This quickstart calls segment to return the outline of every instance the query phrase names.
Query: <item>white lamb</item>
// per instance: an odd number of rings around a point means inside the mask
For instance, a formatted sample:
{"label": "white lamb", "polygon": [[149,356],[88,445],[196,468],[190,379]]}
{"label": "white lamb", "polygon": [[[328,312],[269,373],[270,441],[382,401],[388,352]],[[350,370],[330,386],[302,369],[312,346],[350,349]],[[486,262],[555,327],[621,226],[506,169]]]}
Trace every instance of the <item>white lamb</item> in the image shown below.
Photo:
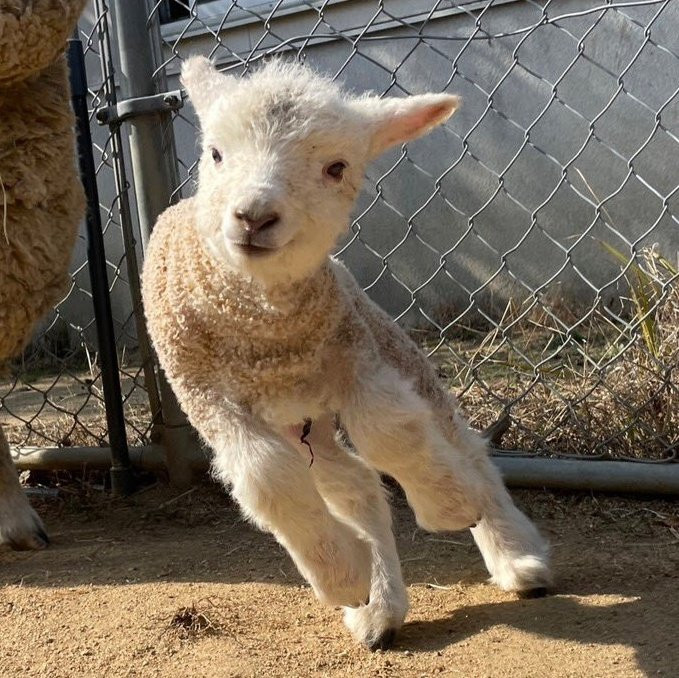
{"label": "white lamb", "polygon": [[[399,98],[353,97],[304,66],[272,62],[245,80],[219,74],[204,57],[187,60],[181,76],[201,122],[204,142],[197,195],[165,211],[154,230],[144,267],[144,300],[150,331],[163,367],[192,423],[214,451],[214,467],[252,522],[277,537],[322,602],[345,607],[345,623],[359,641],[374,649],[391,645],[409,607],[392,530],[390,509],[377,471],[393,476],[403,488],[421,526],[430,531],[457,530],[470,527],[494,582],[505,590],[536,593],[551,585],[547,545],[531,522],[514,506],[487,454],[485,441],[465,424],[454,401],[416,345],[363,293],[347,270],[328,255],[346,227],[368,163],[389,147],[412,140],[448,119],[459,106],[459,98],[441,93]],[[356,455],[336,440],[337,416],[357,449]]]}

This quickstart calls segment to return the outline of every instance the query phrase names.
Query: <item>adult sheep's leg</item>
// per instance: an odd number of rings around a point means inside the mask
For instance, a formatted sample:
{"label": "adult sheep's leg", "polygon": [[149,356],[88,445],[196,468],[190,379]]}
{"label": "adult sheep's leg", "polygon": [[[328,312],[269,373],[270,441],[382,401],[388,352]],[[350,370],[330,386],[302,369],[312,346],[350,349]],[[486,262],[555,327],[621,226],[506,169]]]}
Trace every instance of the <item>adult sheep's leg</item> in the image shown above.
{"label": "adult sheep's leg", "polygon": [[359,606],[368,602],[370,591],[371,551],[368,541],[360,538],[354,530],[331,514],[313,482],[307,463],[287,441],[258,422],[244,422],[216,445],[214,465],[216,472],[232,489],[232,493],[247,517],[262,529],[271,532],[288,551],[300,572],[309,582],[320,600],[330,605]]}
{"label": "adult sheep's leg", "polygon": [[[345,623],[357,639],[371,649],[386,649],[393,641],[397,631],[402,625],[408,609],[408,601],[393,533],[390,507],[378,474],[359,457],[338,445],[335,439],[335,425],[330,416],[314,421],[306,440],[314,455],[310,468],[315,484],[332,513],[351,526],[370,544],[372,553],[372,576],[369,604],[354,608],[345,608],[344,617]],[[304,460],[309,460],[310,449],[300,441],[302,427],[294,427],[286,431],[286,437],[298,448]]]}
{"label": "adult sheep's leg", "polygon": [[0,543],[7,543],[11,547],[17,550],[41,549],[47,546],[49,542],[42,523],[40,519],[31,507],[25,494],[19,482],[15,467],[10,456],[9,444],[0,426]]}
{"label": "adult sheep's leg", "polygon": [[359,398],[342,416],[351,438],[361,455],[378,469],[393,476],[402,486],[421,526],[430,531],[457,530],[470,527],[494,583],[506,590],[525,592],[543,589],[551,583],[547,545],[533,524],[514,505],[488,455],[485,442],[458,417],[442,422],[442,415],[414,391],[408,382],[392,369],[384,368],[378,376],[365,384]]}

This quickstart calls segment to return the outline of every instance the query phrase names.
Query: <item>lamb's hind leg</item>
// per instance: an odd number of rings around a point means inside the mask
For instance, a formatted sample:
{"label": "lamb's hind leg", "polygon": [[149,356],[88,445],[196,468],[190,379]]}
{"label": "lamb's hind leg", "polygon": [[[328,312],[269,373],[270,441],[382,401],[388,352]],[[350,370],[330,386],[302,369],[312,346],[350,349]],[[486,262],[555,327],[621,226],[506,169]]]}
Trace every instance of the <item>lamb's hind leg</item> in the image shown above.
{"label": "lamb's hind leg", "polygon": [[514,505],[488,455],[485,442],[458,417],[438,412],[412,389],[409,383],[394,371],[386,369],[366,385],[360,397],[343,416],[350,435],[360,454],[378,469],[393,476],[402,486],[421,526],[430,531],[457,530],[470,527],[494,583],[506,590],[521,592],[544,590],[551,582],[547,545],[533,524]]}
{"label": "lamb's hind leg", "polygon": [[[314,421],[306,442],[310,444],[313,452],[313,462],[310,469],[317,488],[333,514],[350,525],[372,546],[372,572],[369,604],[354,608],[345,608],[344,617],[345,623],[357,639],[371,649],[385,649],[391,645],[398,629],[402,626],[408,607],[407,593],[403,581],[392,526],[390,507],[378,474],[359,457],[338,445],[335,439],[335,425],[330,416]],[[311,452],[300,440],[300,430],[294,428],[286,431],[286,436],[299,450],[306,460]]]}
{"label": "lamb's hind leg", "polygon": [[11,547],[17,550],[42,549],[50,543],[40,519],[31,507],[18,479],[16,470],[10,455],[9,445],[0,426],[0,543],[7,543]]}

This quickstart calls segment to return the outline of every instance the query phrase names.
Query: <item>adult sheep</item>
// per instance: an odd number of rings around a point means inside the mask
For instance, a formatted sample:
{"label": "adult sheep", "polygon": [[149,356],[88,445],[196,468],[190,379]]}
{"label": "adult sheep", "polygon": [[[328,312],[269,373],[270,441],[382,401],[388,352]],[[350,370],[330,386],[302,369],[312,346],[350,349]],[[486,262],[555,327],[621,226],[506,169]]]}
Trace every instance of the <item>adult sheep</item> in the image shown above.
{"label": "adult sheep", "polygon": [[[143,291],[149,329],[163,367],[192,423],[214,451],[214,467],[251,520],[277,537],[322,601],[345,607],[345,623],[360,641],[372,648],[389,646],[406,615],[407,599],[392,531],[390,511],[377,471],[394,476],[402,486],[421,526],[430,531],[471,528],[494,582],[504,590],[540,592],[551,582],[547,545],[531,522],[515,507],[487,453],[486,443],[463,421],[453,396],[441,385],[427,357],[363,292],[346,269],[327,255],[346,228],[369,161],[390,147],[412,140],[448,119],[460,104],[454,95],[430,94],[398,99],[348,96],[332,82],[299,65],[272,62],[245,80],[218,73],[206,59],[196,56],[185,63],[181,76],[202,124],[202,147],[197,194],[164,212],[154,231],[145,263]],[[336,441],[335,419],[338,415],[359,454],[352,454]]]}
{"label": "adult sheep", "polygon": [[[85,0],[0,0],[0,365],[20,351],[28,340],[35,323],[57,301],[65,286],[69,262],[84,204],[74,153],[74,120],[70,105],[67,66],[63,54],[66,41],[85,4]],[[0,541],[18,549],[42,548],[49,543],[41,521],[31,508],[18,480],[5,435],[0,427]]]}

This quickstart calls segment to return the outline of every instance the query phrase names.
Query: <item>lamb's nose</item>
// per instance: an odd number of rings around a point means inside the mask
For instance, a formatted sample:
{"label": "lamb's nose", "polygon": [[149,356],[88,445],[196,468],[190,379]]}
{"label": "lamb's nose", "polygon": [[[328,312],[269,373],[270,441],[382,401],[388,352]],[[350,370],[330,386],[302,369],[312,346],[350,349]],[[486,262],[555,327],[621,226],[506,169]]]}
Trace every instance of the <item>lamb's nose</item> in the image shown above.
{"label": "lamb's nose", "polygon": [[235,218],[246,231],[253,233],[272,227],[279,221],[280,217],[278,213],[274,212],[270,212],[260,215],[256,215],[243,209],[237,209],[234,213]]}

